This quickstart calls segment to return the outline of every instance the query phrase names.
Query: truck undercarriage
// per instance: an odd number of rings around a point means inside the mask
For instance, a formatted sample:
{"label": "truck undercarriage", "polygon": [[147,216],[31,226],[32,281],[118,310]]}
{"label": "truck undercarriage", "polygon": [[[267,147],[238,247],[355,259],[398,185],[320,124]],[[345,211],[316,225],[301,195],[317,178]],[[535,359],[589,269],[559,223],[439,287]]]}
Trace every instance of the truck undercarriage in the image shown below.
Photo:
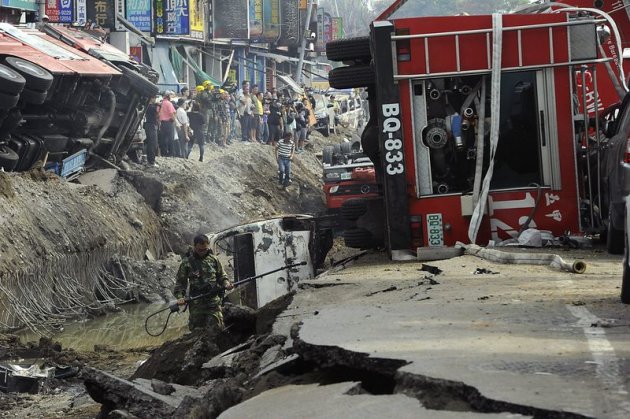
{"label": "truck undercarriage", "polygon": [[107,159],[115,164],[126,154],[140,125],[150,97],[157,94],[155,73],[129,60],[123,53],[79,30],[45,25],[40,30],[17,28],[8,24],[0,24],[0,151],[0,165],[6,171],[22,171],[30,169],[43,160],[50,162],[60,162],[78,152],[85,150],[91,165]]}

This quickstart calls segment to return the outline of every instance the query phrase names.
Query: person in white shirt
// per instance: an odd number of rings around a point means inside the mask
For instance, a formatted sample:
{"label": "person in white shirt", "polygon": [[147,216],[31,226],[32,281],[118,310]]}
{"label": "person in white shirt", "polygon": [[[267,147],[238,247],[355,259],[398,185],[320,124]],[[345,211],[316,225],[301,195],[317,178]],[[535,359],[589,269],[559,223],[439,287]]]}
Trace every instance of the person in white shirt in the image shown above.
{"label": "person in white shirt", "polygon": [[178,107],[176,113],[176,125],[178,137],[175,148],[176,157],[184,157],[188,154],[184,151],[187,150],[189,139],[189,121],[188,116],[186,110],[186,99],[180,98],[177,103]]}

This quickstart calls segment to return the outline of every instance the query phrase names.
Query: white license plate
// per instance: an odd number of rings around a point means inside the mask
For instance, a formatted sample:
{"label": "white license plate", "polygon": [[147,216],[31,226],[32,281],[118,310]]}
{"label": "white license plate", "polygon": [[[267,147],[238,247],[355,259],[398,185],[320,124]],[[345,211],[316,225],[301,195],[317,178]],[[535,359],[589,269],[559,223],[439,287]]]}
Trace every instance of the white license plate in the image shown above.
{"label": "white license plate", "polygon": [[439,212],[435,214],[427,214],[427,223],[428,243],[429,247],[440,247],[444,246],[442,216]]}

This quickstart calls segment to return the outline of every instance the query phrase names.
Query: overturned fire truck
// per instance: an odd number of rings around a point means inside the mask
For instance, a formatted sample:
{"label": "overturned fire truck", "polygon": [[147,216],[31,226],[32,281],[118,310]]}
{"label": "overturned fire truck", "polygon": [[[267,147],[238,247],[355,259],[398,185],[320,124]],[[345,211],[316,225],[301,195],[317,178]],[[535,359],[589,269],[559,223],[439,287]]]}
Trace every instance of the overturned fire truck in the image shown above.
{"label": "overturned fire truck", "polygon": [[[401,18],[387,20],[405,1],[397,1],[372,23],[369,37],[335,41],[327,44],[327,58],[347,64],[329,72],[330,85],[336,88],[368,87],[371,118],[361,138],[364,152],[373,160],[383,191],[382,206],[363,204],[363,215],[346,234],[369,238],[364,247],[383,244],[396,259],[420,247],[452,246],[458,241],[484,243],[512,238],[528,227],[551,231],[554,236],[600,232],[606,228],[607,205],[601,163],[602,141],[614,112],[609,111],[620,103],[627,91],[622,63],[622,34],[630,34],[626,1],[571,0],[567,6],[556,3],[534,5],[511,14]],[[362,203],[352,202],[355,214]],[[373,220],[381,220],[380,230]],[[362,218],[371,219],[363,226]]]}
{"label": "overturned fire truck", "polygon": [[80,29],[57,26],[43,25],[38,29],[15,27],[6,23],[0,23],[0,167],[6,171],[20,171],[29,170],[40,161],[60,163],[77,153],[83,153],[83,161],[91,159],[94,164],[104,160],[116,163],[127,153],[137,133],[150,98],[158,93],[156,73],[148,67],[140,65],[112,46]]}

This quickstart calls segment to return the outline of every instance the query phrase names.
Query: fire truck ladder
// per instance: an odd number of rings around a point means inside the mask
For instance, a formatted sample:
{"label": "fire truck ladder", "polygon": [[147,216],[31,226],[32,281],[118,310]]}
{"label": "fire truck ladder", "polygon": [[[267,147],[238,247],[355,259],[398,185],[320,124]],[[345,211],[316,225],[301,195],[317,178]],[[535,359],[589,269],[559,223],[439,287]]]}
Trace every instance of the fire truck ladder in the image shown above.
{"label": "fire truck ladder", "polygon": [[[395,47],[395,42],[416,39],[422,39],[424,44],[424,56],[425,72],[413,74],[395,74],[394,80],[419,79],[433,77],[439,77],[458,76],[485,73],[490,73],[492,69],[492,28],[462,31],[404,35],[393,35],[391,39]],[[593,26],[608,22],[604,19],[570,21],[508,27],[503,27],[502,32],[517,32],[518,65],[502,68],[502,71],[525,71],[531,69],[537,69],[553,67],[591,65],[611,61],[611,58],[595,58],[597,53],[590,54],[592,58],[574,57],[571,53],[568,61],[557,61],[554,49],[554,29],[567,27],[591,25]],[[524,31],[548,28],[548,38],[549,62],[530,65],[524,65],[522,37]],[[431,52],[429,42],[430,38],[453,37],[455,42],[455,51],[454,49],[456,67],[449,71],[432,72],[430,62]],[[460,48],[461,39],[467,36],[485,34],[486,67],[464,70],[462,68],[462,52]],[[444,54],[444,50],[439,50],[435,54]]]}

